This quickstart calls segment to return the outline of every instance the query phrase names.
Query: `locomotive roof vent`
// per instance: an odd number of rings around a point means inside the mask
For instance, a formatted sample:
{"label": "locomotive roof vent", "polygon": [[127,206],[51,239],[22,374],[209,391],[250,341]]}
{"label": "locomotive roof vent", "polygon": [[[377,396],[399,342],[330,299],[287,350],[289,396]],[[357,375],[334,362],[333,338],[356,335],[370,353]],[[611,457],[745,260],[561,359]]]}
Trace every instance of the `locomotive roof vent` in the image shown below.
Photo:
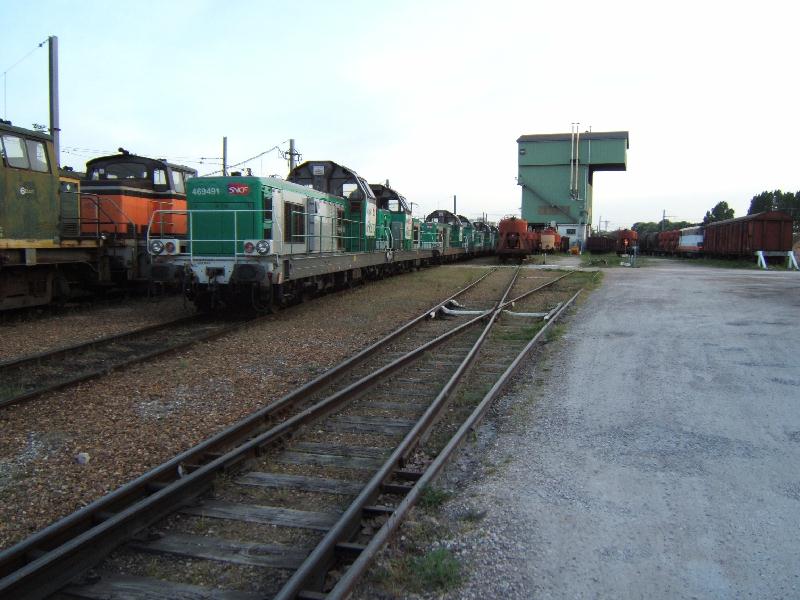
{"label": "locomotive roof vent", "polygon": [[9,126],[13,124],[12,123],[10,120],[6,120],[0,119],[0,124],[9,125]]}
{"label": "locomotive roof vent", "polygon": [[128,155],[131,153],[125,149],[119,146],[118,151],[119,152],[124,155]]}

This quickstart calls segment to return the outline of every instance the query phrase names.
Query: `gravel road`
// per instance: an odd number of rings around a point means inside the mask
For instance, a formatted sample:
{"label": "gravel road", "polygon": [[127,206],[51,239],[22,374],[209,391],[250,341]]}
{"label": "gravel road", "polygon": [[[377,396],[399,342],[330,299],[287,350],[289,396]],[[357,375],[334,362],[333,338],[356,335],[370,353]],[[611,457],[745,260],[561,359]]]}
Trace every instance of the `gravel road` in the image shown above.
{"label": "gravel road", "polygon": [[545,368],[531,368],[483,426],[476,443],[465,449],[442,483],[460,491],[439,516],[454,534],[440,543],[454,550],[466,565],[467,581],[444,598],[795,598],[800,596],[800,325],[800,273],[736,271],[664,261],[658,267],[607,270],[604,283],[577,312]]}

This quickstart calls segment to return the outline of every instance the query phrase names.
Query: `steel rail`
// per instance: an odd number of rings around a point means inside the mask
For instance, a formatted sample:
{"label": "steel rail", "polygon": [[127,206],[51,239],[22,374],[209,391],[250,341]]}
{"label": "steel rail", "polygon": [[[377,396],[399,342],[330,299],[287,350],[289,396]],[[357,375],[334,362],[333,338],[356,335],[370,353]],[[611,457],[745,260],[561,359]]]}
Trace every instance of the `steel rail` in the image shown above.
{"label": "steel rail", "polygon": [[332,590],[325,595],[326,600],[342,600],[348,596],[373,559],[401,523],[409,509],[416,503],[425,487],[433,481],[456,450],[462,443],[471,430],[475,428],[508,381],[517,371],[522,361],[530,352],[549,328],[573,302],[583,290],[576,292],[533,337],[504,372],[445,446],[427,468],[385,522],[359,554],[355,561],[348,567]]}
{"label": "steel rail", "polygon": [[[309,395],[365,359],[382,344],[393,339],[443,305],[475,286],[491,273],[494,268],[473,282],[374,344],[293,392],[92,503],[0,553],[0,594],[14,593],[13,598],[37,598],[57,590],[77,573],[91,567],[97,560],[140,530],[207,490],[219,470],[229,468],[242,461],[251,453],[257,454],[262,448],[282,438],[295,428],[331,410],[337,405],[376,383],[384,375],[400,368],[414,358],[406,355],[276,426],[250,439],[245,443],[222,454],[220,450],[250,436],[283,409]],[[420,355],[482,319],[484,314],[419,347],[410,354]],[[179,473],[181,465],[202,463],[193,472],[181,478]]]}
{"label": "steel rail", "polygon": [[334,561],[337,545],[348,541],[357,530],[361,522],[364,509],[378,497],[383,483],[413,449],[417,442],[434,423],[437,417],[471,365],[501,312],[503,304],[515,282],[519,272],[518,268],[499,302],[483,315],[473,319],[468,323],[474,323],[489,316],[489,321],[472,347],[450,378],[428,408],[354,500],[276,595],[274,600],[288,600],[296,598],[301,592],[316,588],[320,589],[327,569]]}
{"label": "steel rail", "polygon": [[112,334],[88,341],[60,347],[47,351],[26,355],[16,358],[0,361],[0,371],[30,363],[75,353],[77,351],[88,350],[98,345],[121,340],[129,336],[134,336],[150,332],[166,326],[181,325],[198,319],[197,314],[168,321],[154,324],[124,332]]}
{"label": "steel rail", "polygon": [[[212,340],[252,324],[267,317],[258,317],[237,322],[227,327],[223,326],[217,330],[205,333],[195,338],[172,343],[128,358],[122,362],[114,365],[107,365],[46,385],[28,391],[11,397],[0,399],[0,408],[20,403],[37,397],[46,393],[66,388],[74,384],[104,376],[117,370],[186,348],[199,342]],[[206,318],[194,316],[184,318],[158,325],[151,326],[138,330],[104,338],[93,342],[76,345],[75,349],[86,349],[103,344],[123,343],[127,340],[162,329],[166,329],[170,326],[181,325],[195,321],[202,322]],[[57,350],[51,355],[46,353],[22,358],[13,367],[35,361],[67,354],[71,348]]]}

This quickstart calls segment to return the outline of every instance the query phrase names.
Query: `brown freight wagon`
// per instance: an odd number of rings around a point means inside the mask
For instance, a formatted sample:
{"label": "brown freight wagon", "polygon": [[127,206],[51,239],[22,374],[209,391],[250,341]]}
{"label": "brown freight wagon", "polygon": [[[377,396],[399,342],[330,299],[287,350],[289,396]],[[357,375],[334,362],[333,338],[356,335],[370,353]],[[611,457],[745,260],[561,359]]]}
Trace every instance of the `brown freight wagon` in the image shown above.
{"label": "brown freight wagon", "polygon": [[606,253],[613,252],[615,248],[615,239],[605,236],[592,236],[588,237],[583,249],[591,253]]}
{"label": "brown freight wagon", "polygon": [[680,234],[680,230],[676,229],[658,233],[658,242],[657,253],[662,254],[668,254],[670,255],[675,253],[679,242]]}
{"label": "brown freight wagon", "polygon": [[756,251],[787,252],[792,249],[792,218],[788,214],[778,211],[770,211],[733,219],[708,224],[705,229],[704,252],[708,255],[733,256],[752,256]]}

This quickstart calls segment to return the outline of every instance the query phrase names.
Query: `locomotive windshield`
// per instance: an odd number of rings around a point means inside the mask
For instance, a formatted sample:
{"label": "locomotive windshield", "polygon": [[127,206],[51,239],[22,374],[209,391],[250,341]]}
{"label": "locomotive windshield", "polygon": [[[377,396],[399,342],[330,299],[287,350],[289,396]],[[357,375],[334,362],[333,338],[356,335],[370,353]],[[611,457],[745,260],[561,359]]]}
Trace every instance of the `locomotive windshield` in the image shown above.
{"label": "locomotive windshield", "polygon": [[28,139],[24,139],[19,136],[11,134],[3,134],[0,146],[0,151],[8,166],[16,168],[29,169],[40,172],[48,173],[50,169],[44,144],[39,141]]}
{"label": "locomotive windshield", "polygon": [[96,181],[101,180],[136,179],[148,179],[148,169],[146,164],[135,162],[117,162],[104,166],[100,166],[92,168],[89,174],[89,179]]}

